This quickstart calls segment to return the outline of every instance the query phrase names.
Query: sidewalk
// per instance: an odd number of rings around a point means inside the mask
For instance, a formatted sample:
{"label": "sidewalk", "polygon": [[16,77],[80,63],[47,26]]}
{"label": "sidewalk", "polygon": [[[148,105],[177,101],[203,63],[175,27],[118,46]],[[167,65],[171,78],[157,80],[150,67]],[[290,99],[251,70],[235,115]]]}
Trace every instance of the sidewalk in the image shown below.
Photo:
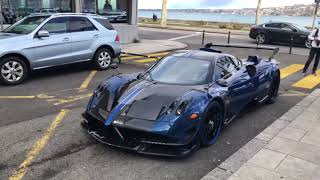
{"label": "sidewalk", "polygon": [[288,180],[320,180],[320,93],[320,89],[317,89],[271,125],[261,133],[239,150],[201,180]]}
{"label": "sidewalk", "polygon": [[135,43],[125,44],[122,45],[122,52],[140,54],[148,54],[162,52],[175,50],[182,49],[186,48],[188,45],[180,42],[165,40],[151,40],[141,39],[139,43]]}
{"label": "sidewalk", "polygon": [[159,28],[162,29],[178,30],[193,31],[201,32],[204,30],[208,33],[213,33],[228,34],[229,30],[233,35],[243,35],[247,36],[249,35],[249,31],[241,30],[236,30],[222,29],[204,28],[192,27],[178,26],[168,25],[168,26],[164,28],[157,24],[150,24],[138,23],[139,27]]}

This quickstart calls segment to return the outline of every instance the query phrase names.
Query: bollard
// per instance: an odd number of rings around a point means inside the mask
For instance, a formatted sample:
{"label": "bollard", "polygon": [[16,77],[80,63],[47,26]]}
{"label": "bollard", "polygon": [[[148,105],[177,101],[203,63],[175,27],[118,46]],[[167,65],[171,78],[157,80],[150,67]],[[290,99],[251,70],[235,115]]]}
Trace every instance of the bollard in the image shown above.
{"label": "bollard", "polygon": [[260,36],[258,34],[257,38],[256,42],[257,40],[257,48],[258,48],[260,41]]}
{"label": "bollard", "polygon": [[202,37],[202,45],[204,45],[205,37],[205,30],[203,30]]}
{"label": "bollard", "polygon": [[294,39],[293,35],[291,35],[290,44],[289,54],[292,54],[293,41]]}
{"label": "bollard", "polygon": [[231,32],[229,31],[228,35],[228,39],[227,44],[231,44],[230,43]]}

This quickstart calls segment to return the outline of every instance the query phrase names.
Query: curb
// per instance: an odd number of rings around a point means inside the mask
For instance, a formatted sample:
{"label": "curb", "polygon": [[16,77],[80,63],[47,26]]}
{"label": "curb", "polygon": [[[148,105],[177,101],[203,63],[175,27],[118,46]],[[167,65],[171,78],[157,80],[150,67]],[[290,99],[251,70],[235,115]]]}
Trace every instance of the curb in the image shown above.
{"label": "curb", "polygon": [[268,127],[236,152],[217,167],[206,175],[200,180],[227,180],[240,168],[250,159],[256,154],[263,148],[277,135],[285,128],[295,119],[307,109],[316,99],[320,97],[320,89],[316,89],[316,90],[302,100]]}

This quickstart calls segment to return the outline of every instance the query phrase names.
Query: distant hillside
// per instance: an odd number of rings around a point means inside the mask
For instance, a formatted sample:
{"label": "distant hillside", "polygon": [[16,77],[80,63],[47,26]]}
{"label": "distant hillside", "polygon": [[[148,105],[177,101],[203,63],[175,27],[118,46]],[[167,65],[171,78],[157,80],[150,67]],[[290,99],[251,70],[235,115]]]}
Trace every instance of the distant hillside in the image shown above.
{"label": "distant hillside", "polygon": [[[285,16],[312,16],[314,12],[314,4],[307,5],[299,4],[295,4],[297,5],[290,6],[280,7],[262,8],[262,15]],[[206,13],[212,13],[229,14],[250,15],[255,15],[256,11],[256,8],[246,8],[244,9],[170,9],[167,11],[185,12]],[[151,11],[159,11],[159,9],[140,9],[138,10]],[[320,15],[320,12],[317,14]]]}

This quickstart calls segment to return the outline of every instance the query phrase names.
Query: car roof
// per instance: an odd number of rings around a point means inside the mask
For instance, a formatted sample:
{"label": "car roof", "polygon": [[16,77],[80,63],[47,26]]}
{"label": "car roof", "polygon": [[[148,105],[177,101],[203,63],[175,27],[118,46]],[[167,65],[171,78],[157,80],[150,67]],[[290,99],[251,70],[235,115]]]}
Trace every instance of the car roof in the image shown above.
{"label": "car roof", "polygon": [[70,16],[85,17],[93,17],[106,18],[104,17],[99,15],[86,13],[33,13],[35,14],[31,14],[30,17],[44,16],[53,17],[59,17]]}
{"label": "car roof", "polygon": [[199,50],[183,50],[181,51],[176,51],[175,53],[171,54],[171,56],[180,57],[188,58],[198,60],[217,61],[215,60],[222,56],[229,56],[228,54],[212,52],[210,52]]}

